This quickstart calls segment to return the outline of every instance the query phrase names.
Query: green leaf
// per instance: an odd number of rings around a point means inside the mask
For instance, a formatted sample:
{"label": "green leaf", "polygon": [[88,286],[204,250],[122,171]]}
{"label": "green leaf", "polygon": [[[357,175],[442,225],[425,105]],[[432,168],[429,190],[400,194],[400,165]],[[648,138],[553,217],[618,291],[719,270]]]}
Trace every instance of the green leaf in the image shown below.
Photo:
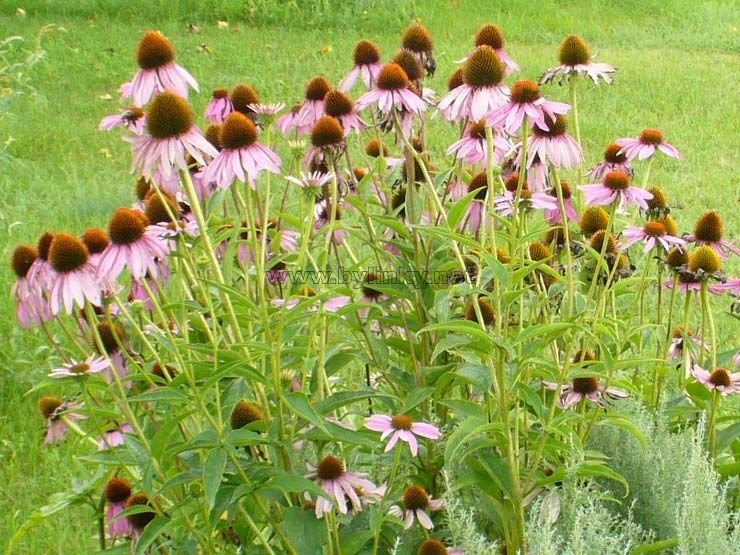
{"label": "green leaf", "polygon": [[613,426],[624,430],[631,434],[634,438],[638,440],[644,450],[647,447],[646,440],[640,429],[630,420],[626,416],[616,413],[604,413],[596,424],[599,425]]}
{"label": "green leaf", "polygon": [[478,429],[488,424],[483,418],[467,418],[460,423],[452,433],[448,437],[444,455],[445,465],[450,465],[455,459],[458,450],[470,435],[474,434]]}
{"label": "green leaf", "polygon": [[370,398],[382,398],[383,401],[390,404],[398,400],[395,397],[372,390],[355,390],[353,391],[342,391],[333,394],[323,401],[317,404],[316,409],[320,414],[325,415],[351,403],[361,401]]}
{"label": "green leaf", "polygon": [[218,490],[220,486],[226,462],[226,453],[224,449],[220,447],[209,452],[203,464],[203,485],[208,504],[209,510],[213,507]]}
{"label": "green leaf", "polygon": [[329,434],[325,419],[321,417],[311,405],[310,402],[305,394],[297,392],[293,392],[286,395],[284,398],[287,404],[292,408],[294,412],[326,433]]}
{"label": "green leaf", "polygon": [[470,337],[454,334],[445,335],[440,341],[438,341],[434,349],[431,360],[434,361],[442,353],[456,347],[469,344],[472,340]]}
{"label": "green leaf", "polygon": [[314,482],[298,475],[283,474],[274,477],[262,487],[264,488],[272,488],[277,489],[286,493],[299,493],[308,492],[315,497],[319,496],[328,497],[328,494]]}
{"label": "green leaf", "polygon": [[406,399],[406,401],[399,411],[400,414],[406,414],[425,401],[434,393],[435,388],[431,387],[414,388]]}
{"label": "green leaf", "polygon": [[145,554],[147,549],[165,529],[170,523],[170,518],[165,516],[156,516],[146,527],[141,535],[136,542],[136,555],[141,555]]}
{"label": "green leaf", "polygon": [[225,441],[230,445],[237,447],[270,443],[266,438],[254,431],[244,428],[229,431]]}
{"label": "green leaf", "polygon": [[731,463],[717,464],[717,470],[720,475],[724,478],[729,478],[735,476],[740,475],[740,462],[733,462]]}
{"label": "green leaf", "polygon": [[718,432],[717,437],[717,448],[720,453],[723,450],[728,446],[736,439],[740,436],[740,421]]}
{"label": "green leaf", "polygon": [[294,506],[288,508],[283,511],[285,532],[297,553],[302,554],[324,553],[322,547],[325,542],[326,536],[326,527],[323,521],[317,520],[312,512]]}
{"label": "green leaf", "polygon": [[637,547],[633,550],[631,555],[641,555],[660,552],[671,549],[679,545],[679,540],[675,538],[668,539],[648,544],[644,544]]}
{"label": "green leaf", "polygon": [[417,334],[426,333],[437,331],[466,334],[470,335],[483,342],[482,347],[487,347],[487,351],[492,347],[493,342],[489,334],[476,323],[466,320],[453,320],[429,325],[421,329]]}
{"label": "green leaf", "polygon": [[456,229],[458,225],[466,213],[470,204],[478,193],[478,191],[474,191],[467,194],[454,203],[447,213],[447,220],[450,229]]}

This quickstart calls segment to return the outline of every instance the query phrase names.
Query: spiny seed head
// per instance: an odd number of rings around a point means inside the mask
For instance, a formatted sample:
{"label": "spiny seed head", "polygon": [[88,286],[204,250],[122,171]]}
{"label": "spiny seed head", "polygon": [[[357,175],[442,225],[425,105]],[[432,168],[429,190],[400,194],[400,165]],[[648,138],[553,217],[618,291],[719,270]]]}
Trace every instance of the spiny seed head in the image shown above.
{"label": "spiny seed head", "polygon": [[90,228],[83,233],[82,240],[90,254],[98,254],[103,252],[110,242],[109,238],[106,232],[99,228]]}
{"label": "spiny seed head", "polygon": [[119,208],[113,214],[109,223],[108,232],[112,243],[119,245],[128,245],[136,242],[144,235],[148,221],[143,213],[127,208]]}
{"label": "spiny seed head", "polygon": [[343,463],[338,458],[331,456],[327,456],[318,464],[317,471],[317,476],[322,480],[334,480],[343,475],[345,471]]}
{"label": "spiny seed head", "polygon": [[428,53],[432,51],[434,43],[431,35],[425,27],[418,23],[414,23],[406,29],[402,38],[402,47],[416,53]]}
{"label": "spiny seed head", "polygon": [[137,52],[137,61],[142,70],[150,70],[159,68],[173,61],[175,57],[175,50],[171,42],[159,32],[151,30],[144,34],[139,44]]}
{"label": "spiny seed head", "polygon": [[155,96],[150,105],[147,116],[147,128],[150,135],[157,139],[164,139],[181,135],[189,131],[194,126],[194,114],[186,100],[176,94],[167,91]]}
{"label": "spiny seed head", "polygon": [[306,86],[305,91],[305,99],[309,101],[320,101],[324,100],[325,96],[332,88],[332,87],[328,80],[322,76],[317,76],[310,81]]}
{"label": "spiny seed head", "polygon": [[667,263],[670,267],[675,269],[688,264],[689,257],[687,252],[677,247],[673,247],[668,253],[667,258]]}
{"label": "spiny seed head", "polygon": [[248,84],[237,84],[232,90],[230,94],[230,98],[235,110],[245,115],[250,115],[254,113],[252,109],[248,106],[251,104],[259,104],[261,101],[259,94],[253,86]]}
{"label": "spiny seed head", "polygon": [[605,230],[608,224],[609,216],[607,212],[600,206],[590,206],[585,209],[581,215],[580,224],[581,231],[584,235],[589,236],[599,231]]}
{"label": "spiny seed head", "polygon": [[549,116],[545,114],[545,120],[549,129],[546,131],[535,125],[532,127],[532,131],[535,135],[543,137],[556,137],[566,134],[568,127],[568,118],[562,114],[558,114],[554,120]]}
{"label": "spiny seed head", "polygon": [[448,551],[443,543],[435,539],[429,539],[424,541],[419,548],[417,555],[448,555]]}
{"label": "spiny seed head", "polygon": [[76,270],[82,267],[88,261],[89,255],[87,248],[84,243],[69,233],[58,233],[54,235],[49,251],[49,259],[54,270],[59,273],[68,273]]}
{"label": "spiny seed head", "polygon": [[566,234],[563,228],[558,226],[559,227],[554,227],[548,230],[546,234],[544,243],[548,245],[554,245],[558,247],[564,246],[565,242],[565,238]]}
{"label": "spiny seed head", "polygon": [[480,46],[475,49],[468,59],[463,69],[463,78],[465,83],[472,87],[486,87],[499,85],[503,80],[505,73],[505,67],[496,53],[490,46]]}
{"label": "spiny seed head", "polygon": [[222,125],[219,138],[222,148],[234,150],[249,147],[257,141],[258,133],[257,127],[250,118],[239,112],[232,112]]}
{"label": "spiny seed head", "polygon": [[695,223],[694,234],[697,240],[712,243],[720,241],[722,239],[724,228],[722,220],[717,212],[713,211],[708,211]]}
{"label": "spiny seed head", "polygon": [[[495,313],[492,304],[488,299],[479,297],[478,302],[482,319],[483,326],[492,326],[495,322]],[[481,323],[477,316],[474,303],[470,302],[466,307],[465,312],[465,319],[469,321]]]}
{"label": "spiny seed head", "polygon": [[[141,530],[147,526],[155,517],[156,513],[152,510],[152,511],[143,512],[134,514],[130,514],[126,517],[131,525],[136,529]],[[153,507],[147,495],[143,493],[138,493],[130,496],[126,504],[126,508],[130,508],[137,505],[143,505]]]}
{"label": "spiny seed head", "polygon": [[371,284],[378,283],[382,284],[383,280],[383,276],[380,274],[372,272],[368,272],[363,279],[362,291],[364,296],[372,300],[377,300],[384,294],[378,290],[371,287]]}
{"label": "spiny seed head", "polygon": [[313,297],[316,296],[316,292],[314,289],[307,286],[303,286],[298,290],[297,294],[301,296],[309,297]]}
{"label": "spiny seed head", "polygon": [[[113,323],[113,326],[107,322],[100,322],[97,326],[97,330],[101,340],[102,345],[108,355],[118,353],[120,348],[116,338],[120,341],[123,342],[125,338],[125,332],[123,326],[119,323]],[[93,341],[95,348],[99,351],[97,344],[97,342]]]}
{"label": "spiny seed head", "polygon": [[357,66],[374,64],[379,62],[381,54],[379,48],[374,42],[367,40],[361,40],[356,44],[353,56],[354,64]]}
{"label": "spiny seed head", "polygon": [[39,258],[43,260],[48,260],[50,247],[54,236],[55,235],[49,232],[44,232],[39,239],[37,243],[37,247],[38,253]]}
{"label": "spiny seed head", "polygon": [[407,510],[426,509],[429,504],[429,496],[425,489],[417,485],[413,485],[406,489],[403,495],[403,502]]}
{"label": "spiny seed head", "polygon": [[223,87],[221,87],[213,89],[212,93],[212,97],[215,99],[223,99],[228,97],[229,96],[229,92],[227,88]]}
{"label": "spiny seed head", "polygon": [[409,80],[413,81],[417,81],[424,76],[424,70],[417,58],[410,50],[402,49],[393,58],[392,62],[400,66],[406,74]]}
{"label": "spiny seed head", "polygon": [[261,411],[257,405],[243,400],[235,405],[230,417],[230,421],[232,429],[239,429],[251,423],[262,419]]}
{"label": "spiny seed head", "polygon": [[534,242],[529,245],[529,252],[530,258],[534,261],[541,261],[546,259],[551,256],[549,246],[541,242]]}
{"label": "spiny seed head", "polygon": [[480,121],[470,123],[467,130],[467,134],[469,138],[480,140],[485,140],[486,136],[486,124],[485,120],[478,120]]}
{"label": "spiny seed head", "polygon": [[619,152],[623,149],[618,143],[612,143],[605,149],[604,154],[604,160],[609,163],[614,164],[621,164],[627,161],[626,154]]}
{"label": "spiny seed head", "polygon": [[138,200],[144,201],[152,189],[151,183],[145,176],[140,176],[135,185],[135,194]]}
{"label": "spiny seed head", "polygon": [[522,104],[530,103],[534,102],[540,98],[539,88],[536,82],[529,80],[523,80],[515,83],[511,90],[511,102]]}
{"label": "spiny seed head", "polygon": [[503,264],[510,264],[511,260],[510,256],[507,250],[503,247],[499,247],[495,254],[496,259]]}
{"label": "spiny seed head", "polygon": [[655,221],[662,224],[665,228],[666,234],[673,236],[678,236],[678,226],[675,220],[672,216],[668,215],[664,215],[659,217]]}
{"label": "spiny seed head", "polygon": [[401,414],[403,415],[396,415],[392,417],[391,424],[392,427],[397,430],[403,430],[407,431],[411,429],[413,422],[409,416]]}
{"label": "spiny seed head", "polygon": [[32,264],[38,257],[38,252],[36,248],[27,244],[21,244],[14,249],[11,263],[13,270],[18,278],[25,278]]}
{"label": "spiny seed head", "polygon": [[164,369],[159,363],[154,363],[152,370],[152,374],[164,380],[166,379],[165,370],[167,374],[168,374],[170,378],[174,378],[177,373],[176,369],[169,365],[164,365]]}
{"label": "spiny seed head", "polygon": [[660,130],[654,129],[646,129],[641,132],[639,139],[641,143],[658,146],[663,142],[663,134]]}
{"label": "spiny seed head", "polygon": [[[591,239],[590,244],[591,248],[600,253],[604,245],[605,230],[601,230],[594,233]],[[605,254],[610,254],[615,252],[616,248],[616,239],[614,235],[610,233],[608,237],[606,247]]]}
{"label": "spiny seed head", "polygon": [[394,63],[389,63],[384,66],[378,76],[377,83],[378,88],[382,90],[399,90],[407,88],[409,84],[409,79],[402,67]]}
{"label": "spiny seed head", "polygon": [[324,96],[324,108],[327,115],[335,117],[344,116],[349,114],[353,111],[354,104],[351,98],[344,92],[336,90],[331,90]]}
{"label": "spiny seed head", "polygon": [[406,190],[405,187],[401,187],[391,196],[391,211],[394,212],[399,209],[398,216],[402,218],[405,217]]}
{"label": "spiny seed head", "polygon": [[591,58],[591,54],[588,47],[582,38],[576,35],[569,35],[564,40],[560,47],[559,54],[559,60],[562,65],[573,66],[587,64]]}
{"label": "spiny seed head", "polygon": [[121,503],[127,500],[131,494],[131,488],[130,484],[126,479],[119,477],[112,477],[107,483],[104,490],[104,497],[108,503]]}
{"label": "spiny seed head", "polygon": [[160,194],[153,194],[148,197],[145,206],[145,214],[151,224],[164,223],[171,223],[172,219],[169,214],[168,208],[176,220],[179,217],[180,211],[179,205],[175,198],[165,193]]}
{"label": "spiny seed head", "polygon": [[468,192],[472,192],[476,190],[487,189],[488,183],[486,172],[480,172],[472,178],[468,186]]}
{"label": "spiny seed head", "polygon": [[464,75],[463,68],[458,68],[452,73],[448,79],[447,84],[448,92],[464,84],[463,75]]}
{"label": "spiny seed head", "polygon": [[[505,189],[510,192],[516,192],[518,188],[518,185],[520,177],[519,173],[516,172],[509,175],[504,182]],[[522,189],[528,189],[528,184],[526,180],[523,183]]]}
{"label": "spiny seed head", "polygon": [[682,325],[677,325],[674,329],[672,333],[672,337],[677,339],[685,337],[691,337],[696,333],[690,328],[686,327]]}
{"label": "spiny seed head", "polygon": [[624,191],[630,187],[630,176],[626,172],[618,171],[612,171],[607,173],[603,181],[603,185],[614,191]]}
{"label": "spiny seed head", "polygon": [[721,261],[717,253],[711,246],[705,245],[700,246],[689,255],[689,267],[691,271],[695,273],[699,270],[702,270],[707,273],[711,274],[719,270],[721,266]]}
{"label": "spiny seed head", "polygon": [[586,365],[585,363],[596,361],[596,357],[593,352],[582,349],[578,350],[573,358],[573,363],[576,364]]}
{"label": "spiny seed head", "polygon": [[38,404],[38,408],[40,412],[45,419],[49,419],[59,407],[63,404],[63,400],[61,398],[54,396],[44,396],[39,399]]}
{"label": "spiny seed head", "polygon": [[496,50],[503,48],[505,43],[505,38],[501,29],[497,25],[489,24],[485,24],[478,32],[475,37],[475,46],[481,46],[486,45]]}
{"label": "spiny seed head", "polygon": [[654,196],[650,199],[647,202],[649,209],[657,210],[658,209],[663,209],[667,207],[667,197],[665,193],[662,188],[656,186],[648,189],[648,191]]}
{"label": "spiny seed head", "polygon": [[598,377],[577,377],[573,379],[572,386],[573,390],[577,392],[585,395],[589,394],[594,393],[598,390],[599,382],[600,381]]}
{"label": "spiny seed head", "polygon": [[387,147],[377,139],[373,139],[366,144],[365,149],[365,153],[369,156],[375,158],[381,156],[388,156],[389,152]]}
{"label": "spiny seed head", "polygon": [[341,144],[344,140],[343,127],[336,118],[327,115],[319,119],[314,126],[311,135],[311,141],[313,146],[319,148],[335,146]]}
{"label": "spiny seed head", "polygon": [[220,124],[210,123],[206,129],[204,136],[209,143],[215,147],[219,151],[223,148],[221,144],[220,137],[221,130],[222,126]]}
{"label": "spiny seed head", "polygon": [[651,237],[661,237],[666,235],[666,230],[665,226],[661,223],[657,221],[650,221],[645,224],[643,228],[644,233]]}
{"label": "spiny seed head", "polygon": [[712,372],[709,379],[711,383],[717,386],[722,386],[727,387],[731,386],[732,382],[731,377],[729,373],[726,369],[722,368],[718,368]]}

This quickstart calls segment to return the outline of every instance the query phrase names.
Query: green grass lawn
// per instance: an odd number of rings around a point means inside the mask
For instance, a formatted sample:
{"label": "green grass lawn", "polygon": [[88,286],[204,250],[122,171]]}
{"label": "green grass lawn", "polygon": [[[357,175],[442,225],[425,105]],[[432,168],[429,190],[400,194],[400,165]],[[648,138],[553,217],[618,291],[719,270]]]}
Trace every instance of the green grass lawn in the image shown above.
{"label": "green grass lawn", "polygon": [[[0,130],[0,145],[11,136],[10,163],[0,162],[0,254],[6,261],[17,242],[34,242],[43,230],[81,232],[90,225],[104,226],[112,209],[132,203],[133,177],[129,174],[130,152],[117,133],[104,134],[96,130],[101,117],[118,111],[117,87],[136,73],[134,53],[141,34],[151,27],[161,30],[178,48],[178,62],[197,76],[202,92],[191,101],[201,115],[213,87],[252,82],[267,102],[300,100],[305,82],[319,72],[336,83],[350,69],[352,47],[361,37],[376,40],[386,59],[398,49],[401,33],[412,16],[418,17],[435,35],[438,73],[427,85],[442,93],[456,61],[470,49],[474,32],[487,21],[501,25],[508,36],[508,52],[523,68],[522,76],[535,79],[549,66],[557,63],[557,48],[564,35],[574,32],[583,36],[600,59],[621,68],[612,87],[582,86],[580,95],[581,131],[589,164],[600,159],[603,147],[617,137],[636,136],[644,127],[657,127],[685,154],[685,162],[657,159],[652,171],[653,184],[664,186],[672,202],[684,207],[674,213],[683,231],[690,231],[694,219],[705,209],[718,209],[725,217],[727,237],[739,237],[740,179],[738,149],[737,79],[740,74],[740,11],[734,2],[640,0],[583,2],[463,1],[376,2],[321,2],[318,7],[304,7],[310,2],[298,1],[276,8],[266,1],[181,2],[173,13],[166,2],[129,2],[29,0],[23,3],[0,0],[0,38],[18,34],[31,44],[40,28],[52,22],[64,29],[43,39],[47,57],[33,69],[32,84],[36,90],[14,100]],[[29,392],[54,360],[42,337],[17,329],[9,295],[12,279],[8,263],[0,267],[3,318],[0,322],[0,461],[1,546],[51,493],[68,488],[71,480],[85,475],[85,467],[75,459],[89,448],[73,441],[52,449],[42,449],[42,421],[34,404],[40,393]],[[20,553],[88,553],[96,547],[94,524],[87,514],[70,513],[45,521],[21,543]],[[551,86],[545,94],[566,101],[567,90]],[[431,145],[440,154],[449,143]],[[26,10],[26,18],[15,15],[18,6]],[[217,20],[228,21],[228,29],[218,27]],[[452,132],[440,134],[451,141]]]}

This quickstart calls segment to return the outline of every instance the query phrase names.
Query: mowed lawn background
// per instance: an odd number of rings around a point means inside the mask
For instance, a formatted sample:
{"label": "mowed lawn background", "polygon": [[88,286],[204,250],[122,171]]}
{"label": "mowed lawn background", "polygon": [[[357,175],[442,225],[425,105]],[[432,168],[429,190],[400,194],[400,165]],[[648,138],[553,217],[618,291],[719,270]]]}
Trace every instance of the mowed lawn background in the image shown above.
{"label": "mowed lawn background", "polygon": [[[117,88],[136,74],[135,51],[140,36],[150,28],[161,30],[177,47],[177,60],[200,82],[201,94],[190,97],[199,118],[214,87],[251,82],[266,102],[284,101],[288,106],[302,99],[304,85],[313,75],[324,74],[335,84],[351,69],[353,44],[364,37],[378,42],[386,60],[398,49],[403,29],[415,17],[428,27],[435,38],[438,73],[426,84],[444,94],[447,78],[472,45],[472,36],[484,22],[500,24],[508,38],[507,51],[523,67],[522,78],[537,79],[548,66],[557,65],[557,46],[567,33],[583,35],[600,60],[619,67],[614,86],[579,85],[581,126],[588,166],[600,159],[604,147],[617,137],[636,136],[645,127],[657,127],[686,156],[682,164],[660,156],[653,166],[651,184],[664,186],[673,204],[683,205],[673,213],[685,233],[704,209],[717,209],[725,218],[727,238],[738,238],[740,199],[738,85],[740,74],[740,9],[736,2],[640,0],[579,2],[531,1],[379,1],[325,0],[321,2],[216,1],[148,2],[40,0],[0,1],[0,38],[20,34],[31,47],[41,27],[53,23],[64,29],[43,38],[46,58],[32,70],[32,85],[37,90],[14,100],[0,130],[0,144],[13,137],[8,153],[15,159],[0,165],[0,256],[7,262],[16,243],[34,242],[44,230],[80,233],[90,226],[105,227],[113,209],[132,203],[134,178],[128,172],[131,151],[118,132],[103,133],[96,130],[101,117],[119,111]],[[0,489],[0,547],[4,547],[21,524],[56,491],[68,489],[73,480],[89,472],[75,457],[89,453],[89,447],[74,439],[56,448],[42,449],[43,424],[35,404],[41,394],[65,394],[61,386],[31,392],[56,361],[40,335],[19,330],[9,292],[14,278],[7,263],[0,265]],[[79,508],[43,522],[15,548],[18,553],[87,553],[95,550],[95,526],[89,509]],[[437,141],[430,146],[438,160],[454,136],[436,120]],[[547,97],[567,101],[567,89],[554,86],[545,89]],[[721,317],[721,336],[737,334],[737,325]]]}

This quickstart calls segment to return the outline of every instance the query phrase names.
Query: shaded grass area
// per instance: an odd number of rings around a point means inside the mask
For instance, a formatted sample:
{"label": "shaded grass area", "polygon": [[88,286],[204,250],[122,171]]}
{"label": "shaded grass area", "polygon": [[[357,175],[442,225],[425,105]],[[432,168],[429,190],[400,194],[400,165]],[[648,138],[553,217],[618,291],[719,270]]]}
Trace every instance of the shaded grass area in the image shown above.
{"label": "shaded grass area", "polygon": [[[196,76],[203,91],[191,100],[201,115],[212,88],[246,81],[255,85],[266,102],[301,100],[304,82],[319,72],[336,82],[350,69],[353,44],[362,37],[377,40],[386,59],[396,51],[405,25],[415,14],[435,36],[438,74],[427,84],[441,93],[455,63],[469,50],[476,28],[489,21],[502,25],[509,39],[507,50],[524,69],[522,77],[536,78],[557,60],[557,47],[563,36],[574,31],[585,37],[600,59],[621,68],[613,87],[580,87],[581,131],[589,164],[599,159],[603,148],[616,137],[637,135],[643,127],[657,127],[686,155],[683,163],[657,159],[652,171],[653,183],[664,187],[675,204],[684,205],[674,213],[683,231],[689,231],[696,216],[706,209],[718,209],[725,217],[728,237],[739,237],[740,224],[736,214],[740,197],[738,167],[735,87],[740,68],[738,9],[732,2],[505,2],[347,2],[267,1],[135,2],[83,0],[77,2],[25,1],[26,18],[14,16],[18,3],[0,0],[0,38],[15,33],[30,41],[43,25],[54,22],[66,30],[45,38],[46,60],[34,69],[33,83],[38,92],[15,100],[0,132],[0,141],[14,137],[8,151],[16,160],[0,166],[0,255],[6,261],[16,243],[35,240],[46,229],[79,233],[91,225],[104,226],[112,209],[131,203],[133,180],[127,171],[131,155],[117,133],[106,134],[96,131],[100,118],[118,110],[116,88],[135,74],[134,52],[140,35],[148,28],[158,28],[176,44],[179,62]],[[19,331],[13,321],[13,307],[7,294],[2,295],[0,407],[0,504],[9,510],[0,522],[0,546],[51,493],[67,488],[72,477],[85,475],[76,457],[89,449],[71,441],[57,449],[41,449],[42,425],[34,404],[42,392],[29,392],[54,361],[41,336]],[[88,553],[95,548],[94,523],[81,512],[54,517],[33,531],[21,545],[25,553]],[[436,120],[432,124],[439,139],[431,148],[439,156],[453,139],[453,132]],[[13,281],[7,264],[0,265],[0,288],[8,292]],[[567,91],[553,86],[545,94],[559,100],[567,100]],[[217,20],[228,21],[228,29],[218,28]]]}

